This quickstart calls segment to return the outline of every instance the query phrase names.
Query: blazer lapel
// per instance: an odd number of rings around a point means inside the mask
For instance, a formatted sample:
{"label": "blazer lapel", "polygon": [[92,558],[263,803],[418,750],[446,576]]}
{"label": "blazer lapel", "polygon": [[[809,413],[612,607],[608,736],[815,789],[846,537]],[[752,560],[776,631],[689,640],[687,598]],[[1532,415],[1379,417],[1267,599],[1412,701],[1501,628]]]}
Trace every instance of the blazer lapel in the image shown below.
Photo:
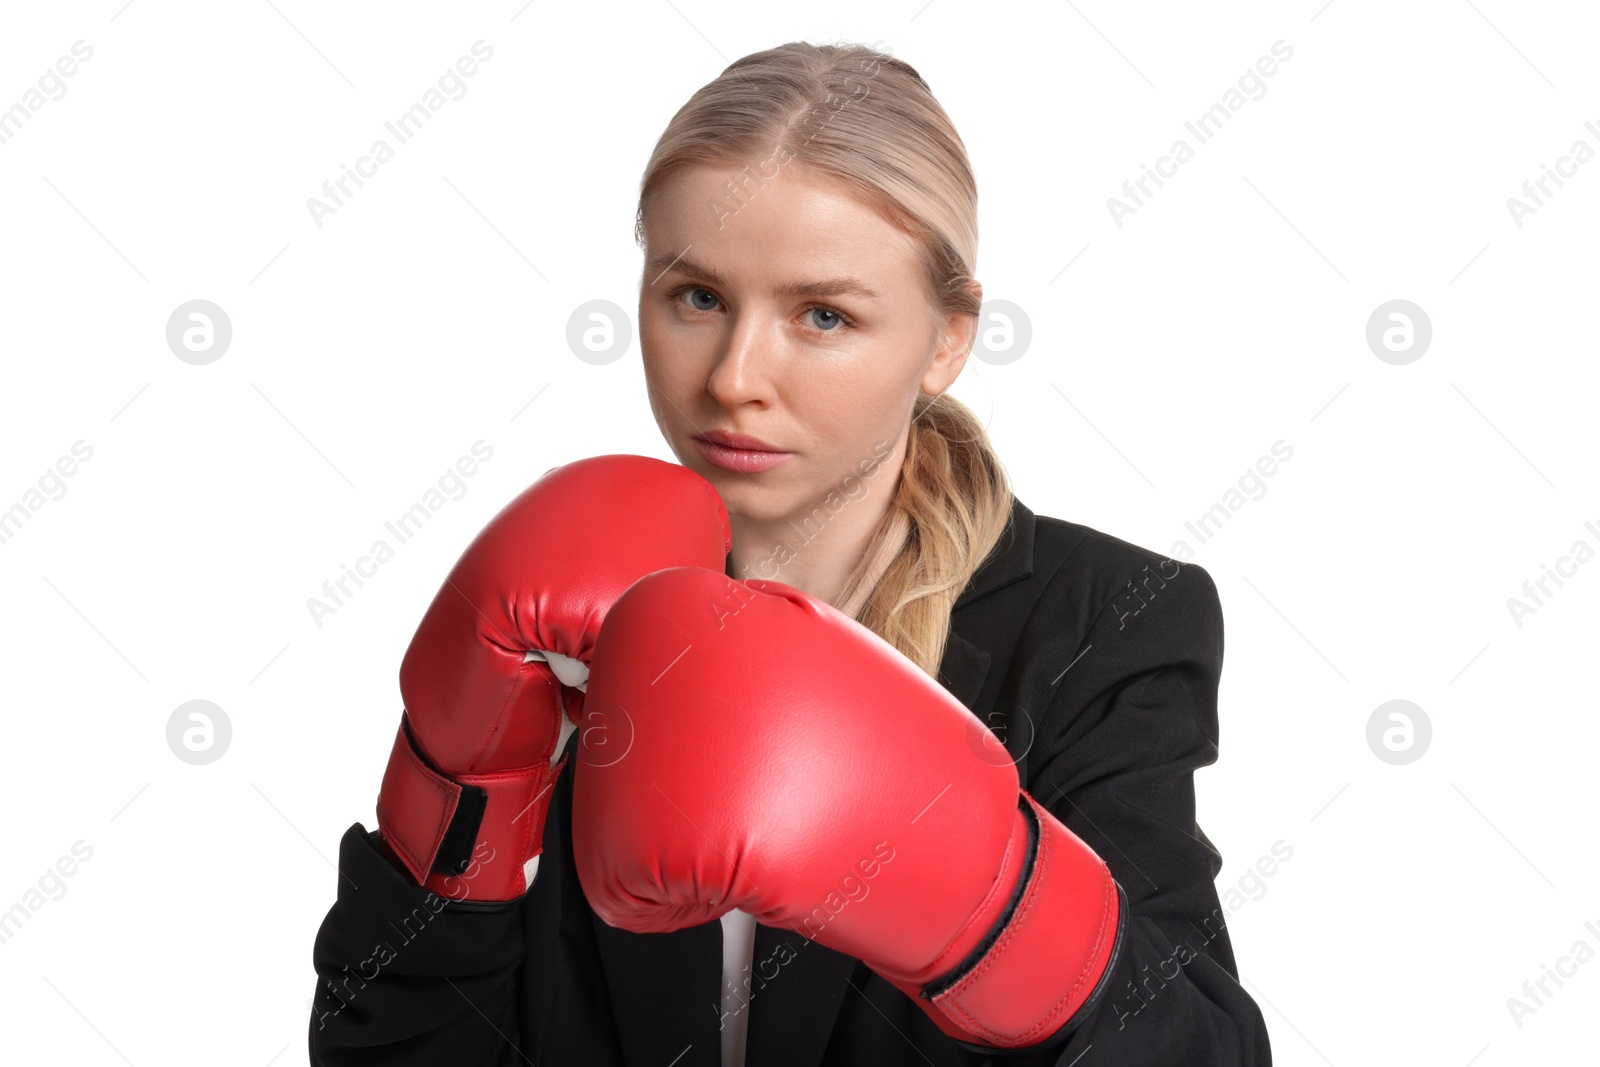
{"label": "blazer lapel", "polygon": [[977,712],[977,702],[990,665],[990,653],[963,637],[951,626],[939,671],[939,681],[951,694],[970,710]]}

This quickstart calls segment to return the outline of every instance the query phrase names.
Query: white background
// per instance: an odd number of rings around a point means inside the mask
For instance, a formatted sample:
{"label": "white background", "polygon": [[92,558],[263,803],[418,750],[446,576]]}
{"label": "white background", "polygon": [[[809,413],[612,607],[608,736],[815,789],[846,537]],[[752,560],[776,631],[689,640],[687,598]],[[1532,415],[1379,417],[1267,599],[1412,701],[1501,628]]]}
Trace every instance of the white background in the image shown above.
{"label": "white background", "polygon": [[[671,458],[647,408],[637,346],[604,367],[576,359],[565,338],[572,310],[597,298],[635,309],[640,258],[631,236],[638,178],[657,135],[680,104],[734,58],[793,39],[876,41],[920,70],[963,135],[979,178],[985,295],[1025,309],[1033,340],[1012,363],[971,360],[953,393],[981,414],[1025,504],[1168,553],[1184,539],[1221,588],[1227,628],[1219,763],[1197,775],[1201,825],[1224,856],[1224,891],[1281,841],[1294,851],[1228,920],[1244,983],[1264,1008],[1278,1064],[1508,1064],[1592,1060],[1600,960],[1587,962],[1518,1026],[1506,1002],[1581,941],[1600,952],[1591,778],[1600,741],[1592,683],[1600,561],[1582,566],[1518,626],[1506,603],[1581,540],[1600,549],[1593,427],[1598,160],[1587,163],[1518,227],[1506,202],[1581,139],[1600,150],[1595,13],[1581,3],[1225,4],[810,3],[785,11],[747,3],[342,5],[116,1],[7,8],[0,37],[0,108],[12,107],[81,39],[94,53],[0,148],[1,509],[18,504],[80,439],[93,454],[0,548],[7,725],[0,911],[22,901],[77,840],[94,852],[0,949],[4,1058],[95,1064],[305,1063],[311,940],[335,893],[338,838],[372,811],[399,711],[398,660],[440,579],[482,523],[541,472],[568,459],[617,451]],[[494,454],[427,526],[319,627],[306,604],[481,439]],[[319,228],[305,205],[481,39],[494,51],[465,87]],[[1406,366],[1380,361],[1365,341],[1368,316],[1395,298],[1416,302],[1432,322],[1432,345]],[[1432,722],[1432,745],[1412,764],[1389,765],[1367,746],[1368,717],[1390,699],[1413,700]],[[194,367],[167,348],[167,317],[193,298],[221,305],[234,332],[223,358]],[[234,733],[222,759],[191,767],[168,750],[167,719],[192,698],[221,705]],[[1281,439],[1294,453],[1206,544],[1185,530]],[[1282,40],[1293,54],[1206,144],[1184,130]],[[1106,203],[1182,136],[1196,155],[1119,227]]]}

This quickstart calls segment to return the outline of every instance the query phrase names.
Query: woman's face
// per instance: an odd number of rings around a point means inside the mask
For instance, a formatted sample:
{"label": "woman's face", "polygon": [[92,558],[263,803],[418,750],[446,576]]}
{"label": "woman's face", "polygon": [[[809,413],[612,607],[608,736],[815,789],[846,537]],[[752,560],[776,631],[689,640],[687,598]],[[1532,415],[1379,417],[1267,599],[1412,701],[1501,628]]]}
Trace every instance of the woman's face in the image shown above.
{"label": "woman's face", "polygon": [[[740,175],[733,168],[697,167],[677,172],[646,202],[644,224],[646,246],[639,307],[640,338],[652,412],[679,462],[710,480],[733,515],[768,524],[811,511],[830,493],[857,500],[865,477],[874,496],[895,488],[917,391],[941,395],[955,379],[965,361],[977,321],[971,315],[943,316],[934,311],[913,242],[867,206],[789,164],[758,188],[752,177],[734,200],[726,184]],[[789,457],[765,469],[731,470],[708,457],[696,439],[716,430],[756,438]]]}

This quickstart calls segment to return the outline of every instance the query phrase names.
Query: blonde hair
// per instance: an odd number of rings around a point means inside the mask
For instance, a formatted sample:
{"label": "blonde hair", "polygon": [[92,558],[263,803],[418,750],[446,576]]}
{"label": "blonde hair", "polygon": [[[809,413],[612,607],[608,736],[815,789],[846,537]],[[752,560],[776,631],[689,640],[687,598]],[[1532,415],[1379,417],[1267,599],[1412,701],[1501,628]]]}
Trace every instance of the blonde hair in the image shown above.
{"label": "blonde hair", "polygon": [[[688,166],[763,163],[749,183],[772,179],[759,171],[775,158],[780,166],[799,162],[808,174],[836,183],[917,242],[928,282],[930,312],[939,322],[952,313],[978,315],[982,292],[974,277],[978,236],[976,183],[962,140],[920,74],[907,63],[866,45],[793,42],[742,57],[694,94],[668,123],[643,173],[634,236],[643,249],[646,202],[668,176]],[[850,613],[935,679],[947,643],[952,605],[1003,535],[1011,514],[1012,494],[1003,468],[974,412],[952,397],[919,393],[910,416],[911,429],[895,498],[839,599],[860,608]],[[862,597],[860,585],[878,575],[869,595]]]}

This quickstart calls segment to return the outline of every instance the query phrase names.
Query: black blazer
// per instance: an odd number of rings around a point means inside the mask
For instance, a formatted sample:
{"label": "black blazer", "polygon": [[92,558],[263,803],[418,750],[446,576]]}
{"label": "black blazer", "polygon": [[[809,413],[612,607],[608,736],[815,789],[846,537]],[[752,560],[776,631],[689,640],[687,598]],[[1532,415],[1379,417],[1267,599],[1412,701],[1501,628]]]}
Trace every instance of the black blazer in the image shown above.
{"label": "black blazer", "polygon": [[[1002,738],[1029,793],[1104,858],[1126,897],[1126,928],[1108,980],[1071,1032],[1022,1053],[976,1053],[945,1036],[908,998],[856,960],[787,931],[757,924],[753,951],[746,1060],[748,1067],[842,1065],[1133,1067],[1271,1064],[1268,1037],[1260,1010],[1241,986],[1214,880],[1222,860],[1195,821],[1193,772],[1217,759],[1217,692],[1223,652],[1223,620],[1214,582],[1206,572],[1078,524],[1035,514],[1015,499],[1007,532],[955,603],[939,681]],[[570,840],[571,779],[579,760],[570,757],[553,793],[536,883],[521,901],[481,905],[448,903],[411,883],[375,849],[375,834],[354,823],[341,838],[337,897],[316,936],[312,959],[320,978],[308,1035],[315,1065],[631,1065],[635,1067],[719,1067],[722,924],[716,920],[669,934],[636,934],[610,927],[593,915],[577,879]]]}

